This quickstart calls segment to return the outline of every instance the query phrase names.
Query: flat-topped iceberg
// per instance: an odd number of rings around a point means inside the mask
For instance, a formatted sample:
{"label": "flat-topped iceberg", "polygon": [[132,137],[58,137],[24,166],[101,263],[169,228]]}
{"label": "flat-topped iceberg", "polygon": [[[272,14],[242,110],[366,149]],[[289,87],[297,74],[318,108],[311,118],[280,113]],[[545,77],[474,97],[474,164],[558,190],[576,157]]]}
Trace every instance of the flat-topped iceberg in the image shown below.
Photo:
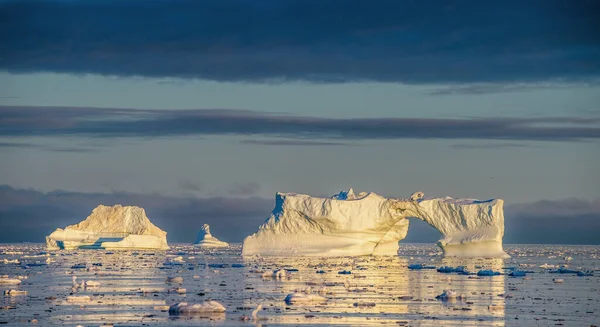
{"label": "flat-topped iceberg", "polygon": [[197,239],[194,245],[201,247],[207,247],[211,248],[222,247],[228,247],[229,245],[228,243],[219,240],[210,234],[210,227],[208,224],[204,224],[201,228],[198,234]]}
{"label": "flat-topped iceberg", "polygon": [[100,205],[94,209],[90,215],[83,221],[75,225],[68,226],[64,229],[59,228],[45,238],[48,250],[87,248],[92,249],[157,249],[164,250],[169,249],[166,238],[166,233],[151,223],[147,217],[144,209],[134,206],[123,206],[119,205],[111,206]]}
{"label": "flat-topped iceberg", "polygon": [[423,192],[416,192],[408,199],[388,199],[374,193],[363,193],[355,194],[351,188],[348,192],[341,192],[330,198],[322,198],[292,193],[277,193],[275,207],[270,216],[259,228],[257,232],[247,237],[243,243],[243,255],[291,256],[296,255],[333,256],[362,255],[396,255],[399,247],[398,242],[406,237],[410,218],[421,219],[439,231],[444,236],[438,243],[446,256],[507,256],[502,248],[502,239],[504,231],[503,200],[497,199],[482,201],[471,199],[453,199],[449,197],[425,199]]}

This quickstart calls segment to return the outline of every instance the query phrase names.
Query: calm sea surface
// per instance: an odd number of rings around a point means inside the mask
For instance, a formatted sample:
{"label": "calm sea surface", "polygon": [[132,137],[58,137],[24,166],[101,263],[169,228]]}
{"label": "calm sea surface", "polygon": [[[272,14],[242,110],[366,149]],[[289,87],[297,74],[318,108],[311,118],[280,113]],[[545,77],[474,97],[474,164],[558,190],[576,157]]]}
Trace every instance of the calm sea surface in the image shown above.
{"label": "calm sea surface", "polygon": [[[0,306],[0,324],[31,326],[34,318],[39,326],[98,326],[102,325],[129,326],[195,326],[204,325],[227,326],[253,325],[432,326],[580,326],[600,325],[600,246],[505,245],[510,259],[469,259],[443,258],[437,246],[420,244],[401,244],[400,256],[391,257],[289,258],[241,258],[241,246],[235,245],[226,250],[201,250],[189,245],[174,245],[166,252],[87,250],[47,252],[42,244],[0,245],[0,275],[23,279],[20,285],[0,285],[1,294],[6,290],[28,291],[26,295],[2,295]],[[226,313],[185,316],[170,315],[166,306],[179,302],[200,303],[206,300],[217,300],[227,308]],[[435,269],[409,270],[407,265],[421,263],[433,266],[465,266],[471,273],[487,268],[503,274],[494,277],[438,273]],[[295,290],[305,291],[308,286],[316,293],[320,288],[327,303],[285,304],[285,296]],[[540,268],[543,264],[583,271],[593,271],[593,276],[578,276],[574,273],[560,274],[550,273],[551,268]],[[445,290],[453,290],[462,297],[452,301],[442,301],[435,298]],[[287,278],[264,278],[263,273],[282,268],[287,270]],[[100,287],[78,288],[73,286],[73,275],[79,285],[82,280],[100,282]],[[508,277],[511,267],[530,272],[525,277]],[[90,300],[82,303],[69,303],[67,296],[90,296]],[[166,277],[183,277],[183,285],[166,283]],[[252,311],[260,304],[264,307],[258,314],[259,320],[251,320]],[[186,290],[183,294],[173,291],[177,286]]]}

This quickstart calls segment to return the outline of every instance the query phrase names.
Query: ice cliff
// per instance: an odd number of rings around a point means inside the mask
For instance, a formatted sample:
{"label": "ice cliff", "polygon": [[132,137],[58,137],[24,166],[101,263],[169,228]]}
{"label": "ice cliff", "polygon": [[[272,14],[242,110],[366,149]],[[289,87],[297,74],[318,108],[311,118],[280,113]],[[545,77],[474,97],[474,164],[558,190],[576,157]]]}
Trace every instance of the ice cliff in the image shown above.
{"label": "ice cliff", "polygon": [[134,206],[123,206],[119,205],[111,206],[100,205],[93,210],[91,214],[83,221],[75,225],[68,226],[64,229],[59,228],[45,238],[48,250],[86,248],[125,249],[168,249],[166,233],[151,223],[147,217],[144,209]]}
{"label": "ice cliff", "polygon": [[210,227],[208,224],[204,224],[198,234],[196,242],[193,244],[202,247],[228,247],[229,245],[228,243],[219,240],[210,234]]}
{"label": "ice cliff", "polygon": [[291,193],[277,193],[275,207],[270,216],[257,232],[245,239],[243,245],[243,255],[255,255],[287,256],[300,255],[328,256],[365,255],[396,255],[398,250],[398,242],[407,236],[410,217],[421,219],[439,231],[444,236],[438,243],[446,256],[505,256],[502,246],[502,239],[504,232],[503,200],[497,199],[482,201],[471,199],[453,199],[449,197],[425,199],[423,192],[416,192],[408,199],[388,199],[374,193],[364,193],[355,194],[352,189],[335,195],[331,198],[320,198],[307,195]]}

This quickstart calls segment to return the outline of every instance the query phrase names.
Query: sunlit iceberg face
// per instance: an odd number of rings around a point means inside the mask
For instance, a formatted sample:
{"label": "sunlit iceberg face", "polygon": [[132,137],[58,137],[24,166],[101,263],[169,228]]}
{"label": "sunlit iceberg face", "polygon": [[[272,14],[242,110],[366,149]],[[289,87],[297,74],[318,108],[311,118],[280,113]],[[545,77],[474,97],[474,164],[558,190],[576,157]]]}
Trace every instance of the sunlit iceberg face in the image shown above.
{"label": "sunlit iceberg face", "polygon": [[66,249],[133,249],[164,250],[169,249],[166,238],[166,233],[151,223],[143,208],[132,206],[106,206],[100,205],[94,209],[90,215],[83,221],[75,225],[68,226],[64,229],[59,228],[46,238],[47,249],[51,250]]}
{"label": "sunlit iceberg face", "polygon": [[406,237],[409,224],[408,218],[415,218],[423,220],[440,232],[443,237],[438,243],[446,256],[505,256],[502,246],[502,239],[504,232],[503,199],[486,200],[441,198],[425,199],[422,192],[414,192],[409,199],[388,199],[373,193],[364,192],[357,194],[351,189],[327,198],[321,198],[292,193],[278,193],[274,210],[264,224],[260,226],[258,232],[246,238],[243,245],[243,255],[291,256],[296,255],[325,256],[365,255],[396,255],[398,250],[398,242]]}

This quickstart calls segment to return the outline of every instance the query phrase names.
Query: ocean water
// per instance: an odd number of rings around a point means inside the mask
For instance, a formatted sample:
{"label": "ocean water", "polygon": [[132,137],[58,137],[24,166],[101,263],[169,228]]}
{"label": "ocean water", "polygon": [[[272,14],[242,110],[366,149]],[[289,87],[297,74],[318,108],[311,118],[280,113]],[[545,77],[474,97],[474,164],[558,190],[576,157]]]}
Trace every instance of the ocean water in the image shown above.
{"label": "ocean water", "polygon": [[[0,244],[0,275],[23,279],[20,285],[0,285],[0,290],[27,290],[27,295],[3,295],[0,307],[0,324],[31,326],[106,326],[238,326],[242,325],[371,326],[579,326],[600,325],[600,246],[505,245],[511,257],[507,259],[471,259],[443,258],[437,246],[421,244],[401,244],[400,255],[391,257],[289,258],[242,258],[240,244],[225,250],[201,250],[189,245],[175,244],[166,252],[87,250],[46,252],[43,244]],[[200,303],[206,300],[216,300],[227,308],[226,314],[172,315],[166,306],[179,302]],[[407,265],[421,263],[434,266],[465,266],[468,271],[476,272],[482,269],[490,269],[503,274],[495,276],[479,277],[475,275],[443,274],[433,269],[409,270]],[[296,290],[306,292],[308,288],[326,298],[325,303],[286,304],[284,298]],[[578,276],[573,273],[562,274],[550,273],[551,268],[540,268],[545,264],[558,267],[565,264],[570,269],[594,272],[594,276]],[[73,287],[72,276],[77,276],[76,284],[83,280],[100,282],[100,287],[80,288]],[[461,295],[460,299],[444,301],[435,298],[445,290],[452,290]],[[284,268],[288,272],[286,278],[265,278],[264,273]],[[511,267],[531,271],[526,277],[508,277]],[[83,303],[67,302],[67,296],[89,296],[90,300]],[[167,277],[183,277],[182,285],[166,283]],[[258,319],[251,319],[252,311],[260,304]],[[172,291],[175,287],[185,288],[185,294]]]}

